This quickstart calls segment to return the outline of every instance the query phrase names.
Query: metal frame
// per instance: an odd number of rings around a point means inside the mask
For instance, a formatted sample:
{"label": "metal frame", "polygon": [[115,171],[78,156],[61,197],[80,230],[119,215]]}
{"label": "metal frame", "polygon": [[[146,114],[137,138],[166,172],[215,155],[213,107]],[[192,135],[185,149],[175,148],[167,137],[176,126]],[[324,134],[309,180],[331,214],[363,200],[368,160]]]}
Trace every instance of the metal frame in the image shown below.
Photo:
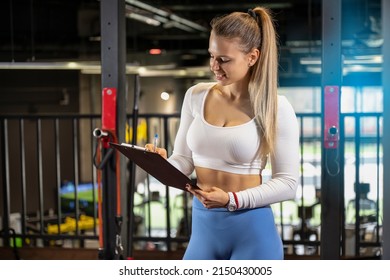
{"label": "metal frame", "polygon": [[[101,74],[102,88],[117,88],[117,115],[116,126],[117,136],[120,142],[124,140],[126,111],[125,113],[125,94],[126,68],[125,15],[125,0],[114,1],[108,0],[102,0],[100,4],[101,26],[101,65],[102,69]],[[100,258],[107,259],[113,259],[118,257],[116,251],[117,239],[117,230],[121,235],[121,228],[117,228],[116,213],[117,196],[115,188],[116,182],[120,178],[116,178],[115,170],[108,168],[108,166],[115,166],[115,157],[113,156],[107,166],[103,171],[103,219],[104,223],[103,230],[103,239],[104,247]],[[126,194],[126,187],[124,183],[125,167],[124,161],[121,159],[120,169],[121,169],[121,192]],[[122,216],[127,217],[127,212],[125,207],[122,211]],[[127,227],[126,219],[123,219],[122,226]],[[128,238],[121,238],[125,241]],[[127,198],[127,195],[122,196]]]}
{"label": "metal frame", "polygon": [[[382,79],[384,96],[384,102],[383,113],[384,117],[383,126],[388,128],[390,124],[390,80],[388,79],[390,72],[390,19],[388,15],[390,11],[390,2],[387,0],[382,0],[382,23],[384,43],[382,47],[383,57],[384,58],[383,65]],[[383,198],[384,209],[383,232],[383,259],[390,260],[390,234],[387,234],[390,230],[390,173],[385,171],[389,169],[390,163],[390,133],[389,129],[383,129],[383,171],[384,169],[383,176]]]}
{"label": "metal frame", "polygon": [[[342,166],[340,155],[342,154],[339,147],[335,149],[329,149],[324,146],[322,150],[322,179],[321,204],[322,208],[321,241],[321,259],[340,259],[340,243],[342,231],[343,176],[343,172],[340,166]],[[337,86],[341,89],[342,80],[341,41],[341,1],[337,0],[323,0],[322,3],[322,95],[322,112],[324,112],[324,99],[326,86]],[[333,174],[328,170],[338,170],[340,171]],[[322,127],[324,127],[324,118],[323,123]]]}

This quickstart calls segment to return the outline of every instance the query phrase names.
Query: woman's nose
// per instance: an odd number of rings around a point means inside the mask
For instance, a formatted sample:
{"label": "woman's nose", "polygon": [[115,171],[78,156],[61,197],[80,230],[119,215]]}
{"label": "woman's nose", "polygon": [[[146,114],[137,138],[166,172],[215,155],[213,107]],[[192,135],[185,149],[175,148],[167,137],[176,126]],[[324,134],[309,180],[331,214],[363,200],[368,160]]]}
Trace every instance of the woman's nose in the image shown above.
{"label": "woman's nose", "polygon": [[210,68],[212,71],[217,70],[219,70],[220,66],[217,60],[213,59],[211,59],[210,62]]}

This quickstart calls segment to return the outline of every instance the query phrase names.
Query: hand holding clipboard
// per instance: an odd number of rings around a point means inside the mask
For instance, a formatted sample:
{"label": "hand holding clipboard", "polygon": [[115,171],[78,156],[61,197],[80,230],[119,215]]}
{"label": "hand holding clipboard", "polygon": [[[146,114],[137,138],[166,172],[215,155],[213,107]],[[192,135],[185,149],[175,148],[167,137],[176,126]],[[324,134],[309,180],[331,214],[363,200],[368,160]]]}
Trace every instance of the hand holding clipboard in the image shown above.
{"label": "hand holding clipboard", "polygon": [[171,164],[165,159],[157,153],[149,151],[142,147],[124,143],[120,144],[110,142],[110,146],[116,149],[152,176],[165,185],[177,188],[186,191],[186,184],[189,184],[195,187],[191,179],[184,174]]}

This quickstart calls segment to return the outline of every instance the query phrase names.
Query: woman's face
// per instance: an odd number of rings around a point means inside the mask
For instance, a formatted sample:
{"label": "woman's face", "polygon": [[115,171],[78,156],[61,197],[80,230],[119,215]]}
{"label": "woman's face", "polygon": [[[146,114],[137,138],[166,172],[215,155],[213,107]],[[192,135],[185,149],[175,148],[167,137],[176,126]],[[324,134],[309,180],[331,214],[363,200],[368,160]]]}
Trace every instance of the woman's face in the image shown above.
{"label": "woman's face", "polygon": [[229,39],[215,35],[213,31],[211,33],[209,41],[210,67],[211,70],[214,74],[217,81],[223,85],[227,85],[242,81],[242,80],[247,78],[249,74],[250,65],[253,65],[256,61],[257,57],[253,57],[253,53],[246,54],[239,49],[239,39]]}

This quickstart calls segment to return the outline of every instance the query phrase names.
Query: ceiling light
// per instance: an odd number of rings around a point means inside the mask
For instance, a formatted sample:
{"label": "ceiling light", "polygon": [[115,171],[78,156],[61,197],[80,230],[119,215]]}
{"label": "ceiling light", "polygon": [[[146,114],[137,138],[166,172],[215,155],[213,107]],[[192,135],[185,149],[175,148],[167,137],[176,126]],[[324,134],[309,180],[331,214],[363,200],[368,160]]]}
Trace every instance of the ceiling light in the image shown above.
{"label": "ceiling light", "polygon": [[[382,64],[383,62],[383,55],[355,55],[357,56],[351,55],[353,56],[349,56],[343,60],[343,64],[346,65],[357,64],[361,65],[362,64]],[[300,64],[305,65],[321,65],[321,59],[318,57],[304,57],[300,59]]]}
{"label": "ceiling light", "polygon": [[173,20],[181,24],[187,25],[188,26],[196,30],[204,32],[206,32],[209,30],[204,27],[198,24],[173,14],[171,14],[170,17]]}
{"label": "ceiling light", "polygon": [[161,24],[161,22],[155,19],[139,14],[132,12],[127,12],[126,15],[129,18],[145,23],[149,25],[156,26],[160,26]]}
{"label": "ceiling light", "polygon": [[140,1],[134,0],[126,0],[126,3],[130,4],[137,7],[154,13],[164,17],[168,17],[169,15],[169,13],[163,10],[159,9],[147,4]]}
{"label": "ceiling light", "polygon": [[302,57],[300,60],[300,64],[305,65],[320,65],[321,63],[321,59],[318,57]]}
{"label": "ceiling light", "polygon": [[[163,27],[166,28],[174,27],[189,32],[199,31],[202,32],[208,32],[208,29],[196,23],[178,16],[174,14],[158,8],[152,6],[143,2],[135,0],[126,0],[127,5],[126,6],[126,11],[132,11],[130,14],[134,13],[146,17],[143,13],[144,12],[151,14],[147,17],[152,19],[160,23],[159,26],[162,22],[164,24]],[[130,17],[137,20],[141,20],[139,16],[136,17]]]}
{"label": "ceiling light", "polygon": [[171,21],[167,21],[169,22],[164,23],[163,27],[167,29],[174,27],[175,27],[182,30],[189,32],[193,32],[194,31],[193,29],[178,22]]}
{"label": "ceiling light", "polygon": [[76,69],[78,65],[77,64],[76,62],[69,62],[68,61],[67,66],[72,69]]}
{"label": "ceiling light", "polygon": [[162,92],[160,96],[162,100],[166,101],[169,100],[170,96],[171,95],[167,92],[165,91],[163,92]]}
{"label": "ceiling light", "polygon": [[149,54],[154,55],[158,55],[162,54],[162,50],[158,48],[154,48],[149,50]]}

